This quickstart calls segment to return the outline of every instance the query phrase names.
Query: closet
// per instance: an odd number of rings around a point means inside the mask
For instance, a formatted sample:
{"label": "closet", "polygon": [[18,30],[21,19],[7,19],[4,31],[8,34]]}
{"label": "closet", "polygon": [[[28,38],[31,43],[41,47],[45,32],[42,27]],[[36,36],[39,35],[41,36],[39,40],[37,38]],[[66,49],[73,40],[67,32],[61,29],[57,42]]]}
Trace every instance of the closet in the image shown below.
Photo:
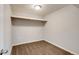
{"label": "closet", "polygon": [[29,17],[15,16],[11,16],[12,26],[12,45],[17,45],[27,43],[36,41],[43,40],[43,28],[45,25],[47,21],[42,19],[38,19]]}

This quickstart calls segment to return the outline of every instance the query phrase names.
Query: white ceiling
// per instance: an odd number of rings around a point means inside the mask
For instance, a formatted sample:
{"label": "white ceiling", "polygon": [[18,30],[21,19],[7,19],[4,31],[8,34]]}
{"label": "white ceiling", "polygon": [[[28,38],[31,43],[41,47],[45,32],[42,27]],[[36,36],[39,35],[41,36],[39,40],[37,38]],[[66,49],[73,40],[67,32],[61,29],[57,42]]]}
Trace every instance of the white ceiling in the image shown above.
{"label": "white ceiling", "polygon": [[[43,7],[39,10],[35,10],[32,5],[33,4],[13,4],[12,3],[11,8],[14,13],[15,11],[18,12],[22,12],[26,13],[35,14],[43,17],[50,13],[60,9],[68,5],[69,4],[44,4],[40,5]],[[78,3],[77,5],[74,5],[78,7],[79,7]]]}

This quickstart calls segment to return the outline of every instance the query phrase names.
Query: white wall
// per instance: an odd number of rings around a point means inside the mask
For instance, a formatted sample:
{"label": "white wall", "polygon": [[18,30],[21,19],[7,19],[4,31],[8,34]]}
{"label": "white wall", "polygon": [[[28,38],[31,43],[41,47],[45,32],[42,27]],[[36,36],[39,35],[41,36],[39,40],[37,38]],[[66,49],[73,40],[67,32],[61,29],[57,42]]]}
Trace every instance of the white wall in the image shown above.
{"label": "white wall", "polygon": [[12,27],[12,38],[13,42],[12,40],[13,43],[11,44],[16,45],[26,43],[35,41],[42,40],[42,35],[43,23],[42,23],[39,21],[32,21],[24,20],[20,19],[22,20],[18,19],[13,19],[12,24],[13,24]]}
{"label": "white wall", "polygon": [[4,40],[3,36],[4,38],[3,33],[4,32],[3,27],[4,25],[3,24],[4,20],[3,19],[4,15],[3,17],[3,6],[4,5],[0,4],[0,50],[3,49],[3,38]]}
{"label": "white wall", "polygon": [[22,12],[14,12],[13,11],[12,16],[19,16],[24,17],[28,17],[31,18],[29,17],[33,18],[42,19],[42,17],[37,15],[28,13]]}
{"label": "white wall", "polygon": [[50,42],[57,44],[57,45],[69,50],[79,54],[79,9],[72,5],[65,7],[55,12],[50,14],[43,18],[48,21],[46,25],[45,24],[44,32],[44,36],[45,34],[44,39],[45,39]]}
{"label": "white wall", "polygon": [[8,50],[8,53],[6,54],[10,54],[11,52],[11,47],[12,49],[11,44],[11,39],[12,41],[11,36],[11,17],[10,19],[11,15],[11,12],[10,5],[4,5],[4,49]]}
{"label": "white wall", "polygon": [[41,17],[38,13],[40,13],[41,10],[35,10],[34,8],[34,11],[32,7],[30,3],[30,6],[29,4],[25,5],[21,4],[17,5],[19,4],[14,4],[16,5],[11,5],[12,13],[13,16],[18,16],[29,17],[33,18],[42,19],[42,15]]}
{"label": "white wall", "polygon": [[[1,42],[0,43],[1,45],[0,46],[1,46],[1,49],[8,50],[8,53],[7,54],[10,54],[11,51],[11,19],[10,19],[10,16],[11,16],[10,6],[9,5],[0,5],[0,9],[1,11],[0,11],[0,40]],[[2,44],[1,44],[2,43]]]}

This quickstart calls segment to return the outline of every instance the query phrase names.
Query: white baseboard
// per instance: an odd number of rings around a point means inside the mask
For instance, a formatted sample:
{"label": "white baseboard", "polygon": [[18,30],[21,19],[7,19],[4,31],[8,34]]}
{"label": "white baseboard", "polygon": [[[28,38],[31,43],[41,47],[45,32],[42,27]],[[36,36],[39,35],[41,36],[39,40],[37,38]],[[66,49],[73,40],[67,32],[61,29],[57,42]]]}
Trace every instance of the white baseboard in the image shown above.
{"label": "white baseboard", "polygon": [[12,51],[12,47],[11,45],[10,52],[10,56]]}
{"label": "white baseboard", "polygon": [[73,51],[67,49],[55,43],[48,40],[44,40],[46,41],[62,49],[71,53],[75,55],[78,55],[78,53],[76,53]]}
{"label": "white baseboard", "polygon": [[24,42],[19,43],[15,44],[12,44],[12,46],[20,45],[23,44],[30,43],[38,41],[41,41],[42,39],[38,40],[36,40]]}

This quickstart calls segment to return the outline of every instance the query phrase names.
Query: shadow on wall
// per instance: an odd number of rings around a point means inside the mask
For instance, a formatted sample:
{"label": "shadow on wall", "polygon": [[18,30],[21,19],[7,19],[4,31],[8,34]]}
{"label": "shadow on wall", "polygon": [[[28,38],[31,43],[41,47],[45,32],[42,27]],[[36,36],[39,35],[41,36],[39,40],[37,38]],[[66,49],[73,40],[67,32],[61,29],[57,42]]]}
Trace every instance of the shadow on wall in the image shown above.
{"label": "shadow on wall", "polygon": [[29,26],[27,27],[31,26],[34,27],[32,26],[37,27],[39,27],[45,25],[40,21],[29,20],[19,19],[12,19],[12,25],[16,26],[14,25],[19,26]]}

